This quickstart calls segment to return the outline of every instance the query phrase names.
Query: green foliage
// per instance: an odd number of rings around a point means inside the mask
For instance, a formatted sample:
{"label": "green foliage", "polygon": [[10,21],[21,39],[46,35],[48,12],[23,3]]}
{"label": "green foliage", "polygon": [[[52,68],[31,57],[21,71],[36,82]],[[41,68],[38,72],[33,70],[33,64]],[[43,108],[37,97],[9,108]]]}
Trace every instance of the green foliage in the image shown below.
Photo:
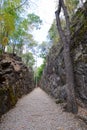
{"label": "green foliage", "polygon": [[13,51],[13,47],[10,45],[11,46],[7,45],[7,51],[8,53],[12,53]]}
{"label": "green foliage", "polygon": [[[15,25],[14,25],[14,17],[11,14],[8,14],[8,13],[4,12],[4,14],[1,16],[1,19],[0,19],[0,39],[2,39],[0,40],[0,44],[4,45],[3,44],[6,45],[6,43],[8,43],[8,40],[3,40],[6,39],[6,37],[8,37],[8,35],[10,35],[14,31],[15,28]],[[5,44],[4,44],[4,41],[5,41]],[[7,42],[6,42],[7,41]]]}
{"label": "green foliage", "polygon": [[69,13],[71,17],[74,13],[75,9],[76,9],[79,2],[79,0],[66,0],[65,2],[69,12]]}
{"label": "green foliage", "polygon": [[33,67],[33,66],[35,62],[33,54],[31,52],[27,52],[29,53],[22,54],[22,59],[27,66],[32,67]]}
{"label": "green foliage", "polygon": [[[22,7],[25,3],[25,1],[23,0],[16,0],[12,1],[8,0],[5,0],[1,2],[0,15],[0,44],[5,47],[9,42],[9,46],[11,46],[11,49],[13,45],[13,52],[16,52],[15,47],[17,50],[17,46],[19,50],[20,49],[17,45],[17,44],[24,46],[26,44],[27,44],[27,48],[32,48],[33,45],[34,47],[36,43],[35,42],[31,33],[31,30],[35,28],[39,28],[42,22],[39,17],[40,16],[38,16],[34,14],[28,14],[28,15],[24,17],[22,16],[23,12],[24,11]],[[22,13],[21,11],[22,9]]]}
{"label": "green foliage", "polygon": [[[6,2],[6,0],[1,3],[0,14],[0,43],[2,46],[6,46],[8,42],[8,37],[15,29],[15,22],[17,14],[15,10],[14,11],[14,6],[12,1],[7,0]],[[18,2],[17,0],[16,2]]]}
{"label": "green foliage", "polygon": [[[56,21],[54,20],[50,28],[48,33],[48,37],[52,43],[53,44],[57,44],[60,38],[59,39],[58,29],[57,31]],[[69,12],[70,18],[71,18],[74,13],[75,9],[76,9],[79,2],[79,0],[65,0],[66,7],[67,7]],[[63,16],[61,18],[61,24],[63,29],[65,29],[65,25],[66,23]]]}
{"label": "green foliage", "polygon": [[[22,55],[23,46],[25,46],[26,46],[27,50],[27,51],[31,49],[35,46],[36,46],[36,42],[34,41],[33,36],[31,33],[31,29],[34,29],[33,24],[33,23],[37,25],[34,26],[36,26],[40,24],[39,22],[40,18],[36,15],[35,14],[30,14],[30,16],[34,15],[32,16],[35,17],[37,19],[38,17],[38,20],[34,21],[36,20],[32,21],[33,20],[32,17],[31,17],[27,16],[26,18],[18,17],[16,23],[15,28],[16,28],[14,32],[13,32],[11,36],[10,34],[10,41],[11,39],[10,46],[12,43],[15,47],[14,51],[15,53],[19,51],[15,51],[18,50],[21,52]],[[19,46],[22,45],[21,47],[18,47],[18,45],[19,43]]]}
{"label": "green foliage", "polygon": [[0,47],[0,56],[2,53],[2,49]]}
{"label": "green foliage", "polygon": [[56,25],[56,21],[54,20],[52,24],[50,30],[49,28],[48,37],[52,42],[54,44],[58,43],[59,39],[59,37]]}
{"label": "green foliage", "polygon": [[43,73],[44,68],[46,64],[46,61],[45,58],[43,64],[39,67],[37,68],[36,73],[36,77],[35,80],[36,78],[38,83],[39,82]]}
{"label": "green foliage", "polygon": [[[85,14],[86,14],[86,10],[82,9],[84,8],[79,8],[75,15],[74,15],[72,23],[70,28],[71,30],[71,34],[74,42],[74,46],[72,47],[77,47],[77,46],[79,43],[83,38],[85,33],[86,33],[87,29],[87,18]],[[87,6],[87,3],[85,3],[85,6]]]}
{"label": "green foliage", "polygon": [[28,14],[28,20],[29,24],[33,27],[36,27],[36,29],[39,29],[42,22],[42,21],[39,16],[38,16],[33,13],[32,14]]}
{"label": "green foliage", "polygon": [[48,51],[48,43],[46,42],[42,42],[38,47],[39,52],[39,56],[44,59],[46,58]]}

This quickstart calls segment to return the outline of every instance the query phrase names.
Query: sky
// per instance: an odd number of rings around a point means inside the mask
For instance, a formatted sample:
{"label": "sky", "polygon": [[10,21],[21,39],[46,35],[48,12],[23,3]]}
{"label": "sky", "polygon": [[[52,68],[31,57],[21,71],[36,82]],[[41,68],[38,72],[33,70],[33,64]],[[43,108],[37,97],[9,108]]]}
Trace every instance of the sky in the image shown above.
{"label": "sky", "polygon": [[[33,33],[34,38],[39,44],[43,42],[44,40],[45,42],[48,34],[49,28],[50,30],[51,24],[52,24],[55,17],[55,8],[56,4],[55,0],[33,0],[32,7],[34,5],[33,9],[31,9],[35,14],[39,16],[42,21],[42,25],[40,30],[34,30]],[[37,65],[38,67],[42,64],[43,60],[44,59],[38,58],[37,59]]]}
{"label": "sky", "polygon": [[[43,22],[43,25],[42,25],[40,30],[35,30],[33,33],[34,38],[39,44],[43,42],[44,41],[46,41],[46,38],[48,34],[49,28],[50,30],[51,24],[52,24],[55,17],[55,12],[56,8],[57,0],[30,0],[34,2],[32,2],[33,9],[30,9],[37,15],[38,15]],[[37,66],[40,66],[43,61],[41,58],[37,58]],[[81,6],[81,3],[80,4]]]}
{"label": "sky", "polygon": [[[55,14],[56,6],[58,0],[30,0],[33,1],[33,6],[35,2],[34,10],[33,10],[35,14],[39,15],[37,16],[41,16],[40,17],[43,22],[43,24],[40,30],[37,30],[33,32],[33,33],[35,40],[39,42],[40,44],[41,42],[46,40],[46,37],[48,33],[48,29],[49,30],[54,18],[55,18]],[[82,0],[85,1],[87,0]],[[80,4],[81,6],[81,1]]]}
{"label": "sky", "polygon": [[41,42],[46,40],[46,37],[48,33],[48,29],[49,30],[54,18],[55,18],[55,0],[33,0],[34,2],[35,4],[36,2],[36,8],[34,9],[34,13],[39,16],[40,16],[40,18],[42,21],[42,25],[40,30],[37,30],[33,32],[33,33],[35,40],[39,42],[40,44]]}

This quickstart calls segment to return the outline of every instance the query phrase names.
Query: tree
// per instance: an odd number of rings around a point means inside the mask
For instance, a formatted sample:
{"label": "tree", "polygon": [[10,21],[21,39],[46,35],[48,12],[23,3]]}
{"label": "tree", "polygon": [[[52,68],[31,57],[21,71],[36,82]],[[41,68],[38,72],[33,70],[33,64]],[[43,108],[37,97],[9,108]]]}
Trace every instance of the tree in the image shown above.
{"label": "tree", "polygon": [[79,2],[79,0],[66,0],[65,3],[67,6],[68,11],[70,15],[68,16],[72,16],[74,13],[75,9],[76,9]]}
{"label": "tree", "polygon": [[44,59],[46,59],[47,54],[49,49],[48,46],[48,42],[43,41],[38,47],[39,48],[37,48],[39,52],[39,56]]}
{"label": "tree", "polygon": [[28,18],[29,26],[30,24],[32,28],[35,27],[36,29],[40,29],[40,25],[42,24],[42,21],[39,16],[38,16],[33,13],[32,14],[28,14],[27,16]]}
{"label": "tree", "polygon": [[43,64],[35,70],[35,79],[37,79],[37,80],[38,85],[41,79],[41,77],[43,73],[44,68],[46,64],[46,59],[44,59]]}
{"label": "tree", "polygon": [[[13,41],[9,43],[13,44],[13,52],[16,52],[15,48],[16,50],[19,43],[20,46],[21,44],[22,46],[20,47],[24,46],[24,45],[28,48],[26,49],[32,48],[35,44],[36,46],[36,43],[33,38],[32,31],[35,27],[36,28],[40,27],[40,26],[42,22],[40,19],[40,17],[34,14],[29,14],[25,17],[27,18],[21,18],[21,16],[18,17],[16,21],[15,28],[15,30],[10,37],[10,41]],[[17,48],[20,49],[22,48]]]}
{"label": "tree", "polygon": [[22,54],[22,59],[23,61],[27,66],[32,68],[35,62],[33,54],[30,52],[26,52],[28,53]]}
{"label": "tree", "polygon": [[[14,22],[16,17],[15,12],[16,11],[12,10],[12,8],[9,3],[7,7],[7,2],[5,1],[1,3],[0,14],[0,43],[4,48],[8,42],[8,35],[12,33],[10,32],[13,32],[15,28]],[[11,9],[12,11],[10,11]]]}
{"label": "tree", "polygon": [[[67,9],[65,5],[63,0],[59,0],[59,4],[58,9],[55,13],[56,14],[56,18],[57,26],[60,37],[63,44],[64,49],[63,52],[65,66],[66,72],[66,77],[67,89],[66,87],[67,95],[67,105],[66,107],[67,111],[74,113],[77,113],[78,111],[78,107],[76,103],[75,94],[74,88],[75,88],[74,76],[72,63],[70,53],[70,42],[71,38],[70,33],[70,23],[68,14]],[[61,23],[60,21],[60,17],[61,9],[63,9],[64,14],[66,23],[66,27],[65,31],[63,30],[62,29]]]}
{"label": "tree", "polygon": [[1,45],[3,49],[4,46],[4,49],[7,44],[8,44],[9,38],[9,36],[14,32],[15,28],[16,18],[17,20],[19,9],[18,11],[19,7],[21,7],[25,4],[27,0],[24,2],[21,0],[13,0],[15,1],[6,0],[2,1],[4,0],[1,0],[0,7],[0,47]]}
{"label": "tree", "polygon": [[59,43],[57,42],[59,41],[58,32],[56,26],[55,22],[56,24],[56,21],[54,20],[48,32],[48,37],[52,43],[53,44]]}
{"label": "tree", "polygon": [[2,46],[4,49],[5,47],[9,42],[9,45],[13,46],[13,54],[15,51],[15,46],[17,49],[17,44],[21,45],[26,44],[23,42],[27,42],[29,47],[29,43],[31,46],[31,42],[34,43],[35,43],[33,39],[33,37],[31,33],[30,32],[31,30],[35,28],[38,29],[40,26],[42,22],[39,17],[40,16],[38,16],[34,14],[29,14],[24,18],[22,15],[24,10],[23,6],[27,4],[25,3],[29,0],[16,0],[12,1],[8,0],[1,0],[0,7],[0,47]]}

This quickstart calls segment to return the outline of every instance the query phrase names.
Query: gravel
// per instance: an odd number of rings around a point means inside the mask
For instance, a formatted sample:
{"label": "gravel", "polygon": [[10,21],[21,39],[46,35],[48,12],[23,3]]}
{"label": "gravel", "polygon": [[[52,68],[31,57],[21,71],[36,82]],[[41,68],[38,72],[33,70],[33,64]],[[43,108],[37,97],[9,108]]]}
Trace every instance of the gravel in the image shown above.
{"label": "gravel", "polygon": [[56,104],[53,99],[42,90],[39,88],[37,88],[29,94],[25,96],[20,99],[19,100],[16,106],[8,112],[2,116],[0,126],[0,130],[87,130],[87,129],[84,124],[84,123],[74,117],[76,116],[70,113],[64,112],[63,113],[61,106],[61,105]]}

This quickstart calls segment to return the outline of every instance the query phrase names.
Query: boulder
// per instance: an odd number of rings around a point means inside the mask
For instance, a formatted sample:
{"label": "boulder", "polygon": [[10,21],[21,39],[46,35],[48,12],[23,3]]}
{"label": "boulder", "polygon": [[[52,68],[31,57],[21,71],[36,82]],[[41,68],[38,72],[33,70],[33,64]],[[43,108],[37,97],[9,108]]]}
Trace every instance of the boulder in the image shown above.
{"label": "boulder", "polygon": [[6,53],[0,56],[0,116],[13,107],[16,103],[18,99],[19,98],[23,95],[24,95],[32,91],[34,88],[33,72],[32,72],[31,68],[27,68],[23,62],[22,62],[21,58],[15,55],[11,54],[8,54]]}

